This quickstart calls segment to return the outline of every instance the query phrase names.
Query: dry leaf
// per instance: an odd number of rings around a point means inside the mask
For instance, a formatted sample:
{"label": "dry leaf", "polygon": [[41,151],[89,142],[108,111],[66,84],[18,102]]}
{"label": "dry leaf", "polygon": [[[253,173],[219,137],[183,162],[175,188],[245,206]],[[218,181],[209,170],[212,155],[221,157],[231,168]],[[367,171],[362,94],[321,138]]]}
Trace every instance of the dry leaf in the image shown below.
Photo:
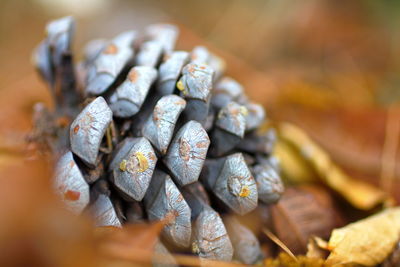
{"label": "dry leaf", "polygon": [[308,240],[311,236],[315,235],[328,238],[332,230],[339,225],[338,218],[338,214],[334,207],[329,194],[320,187],[314,187],[308,186],[299,188],[287,188],[281,199],[278,203],[271,207],[272,216],[275,232],[280,240],[295,254],[302,254],[306,252]]}
{"label": "dry leaf", "polygon": [[309,241],[307,245],[307,251],[306,256],[310,258],[316,258],[325,259],[328,257],[329,253],[328,247],[328,243],[324,240],[316,236],[313,236],[313,237],[309,239]]}
{"label": "dry leaf", "polygon": [[[341,170],[336,164],[332,162],[328,154],[307,136],[307,134],[299,128],[289,123],[281,123],[279,127],[280,142],[287,144],[286,147],[292,145],[295,149],[289,150],[281,145],[275,152],[277,157],[281,159],[283,171],[291,181],[300,181],[307,182],[310,180],[302,180],[303,175],[299,176],[295,173],[291,171],[290,161],[284,162],[288,158],[287,154],[293,153],[291,157],[302,158],[301,167],[306,168],[311,165],[311,170],[308,170],[309,174],[316,173],[319,179],[347,200],[351,204],[358,209],[367,210],[371,209],[387,200],[385,193],[381,190],[367,183],[350,177]],[[295,168],[300,169],[296,165]]]}
{"label": "dry leaf", "polygon": [[[295,124],[300,127],[318,144],[330,155],[331,159],[349,173],[360,179],[361,179],[379,187],[379,179],[382,173],[382,168],[387,169],[381,164],[392,164],[391,161],[400,162],[400,146],[397,147],[397,154],[394,156],[395,146],[394,142],[389,142],[388,145],[391,152],[390,159],[385,158],[387,149],[383,147],[389,136],[395,139],[399,139],[393,124],[389,129],[387,124],[391,125],[389,112],[381,107],[364,109],[347,109],[345,108],[325,110],[302,107],[298,108],[285,108],[285,114],[279,109],[277,113],[278,117],[281,121],[288,121]],[[394,176],[392,189],[400,185],[400,164],[389,169]],[[387,190],[397,199],[397,203],[400,203],[400,194],[395,190]],[[397,113],[397,122],[400,121],[400,108],[398,106],[396,111],[392,113]]]}
{"label": "dry leaf", "polygon": [[[164,224],[163,221],[151,224],[138,224],[126,225],[122,228],[110,227],[95,228],[95,240],[98,249],[97,251],[102,258],[102,262],[106,262],[108,264],[126,264],[126,266],[146,266],[153,262],[165,263],[164,259],[168,259],[169,255],[168,256],[161,254],[154,253],[154,247],[158,239],[161,230]],[[195,256],[174,254],[174,260],[179,264],[187,266],[204,266],[227,267],[236,267],[244,265],[234,263],[201,259]]]}
{"label": "dry leaf", "polygon": [[382,264],[382,267],[389,267],[400,266],[400,241],[398,241],[394,249],[390,255],[388,256]]}
{"label": "dry leaf", "polygon": [[281,138],[279,138],[276,144],[274,149],[274,153],[279,159],[283,177],[288,179],[292,183],[303,183],[314,182],[318,179],[317,175],[313,169],[311,164],[304,160],[303,158],[294,146]]}
{"label": "dry leaf", "polygon": [[342,228],[336,229],[332,232],[328,245],[331,252],[327,260],[327,264],[343,264],[350,263],[359,264],[367,266],[373,266],[382,262],[392,251],[398,240],[400,233],[400,207],[389,209],[357,222],[348,225]]}
{"label": "dry leaf", "polygon": [[91,226],[86,217],[78,218],[65,210],[51,191],[50,180],[51,164],[47,158],[38,158],[34,161],[21,157],[6,166],[1,166],[0,171],[0,215],[0,266],[97,266],[98,262],[93,240],[90,232]]}
{"label": "dry leaf", "polygon": [[130,261],[137,263],[149,263],[152,259],[154,247],[158,239],[161,230],[163,226],[163,222],[159,222],[152,224],[138,224],[126,225],[122,228],[110,227],[95,228],[95,236],[97,241],[99,253],[107,258]]}
{"label": "dry leaf", "polygon": [[[373,108],[359,109],[341,108],[325,110],[308,108],[307,107],[295,108],[288,107],[285,111],[285,114],[277,114],[283,116],[277,117],[282,121],[288,121],[299,126],[307,132],[310,136],[330,153],[335,160],[345,167],[370,176],[379,174],[381,170],[381,162],[382,148],[385,137],[385,125],[387,120],[388,112],[380,107]],[[396,171],[396,176],[400,176],[400,166]],[[397,155],[397,159],[400,160],[400,155]]]}

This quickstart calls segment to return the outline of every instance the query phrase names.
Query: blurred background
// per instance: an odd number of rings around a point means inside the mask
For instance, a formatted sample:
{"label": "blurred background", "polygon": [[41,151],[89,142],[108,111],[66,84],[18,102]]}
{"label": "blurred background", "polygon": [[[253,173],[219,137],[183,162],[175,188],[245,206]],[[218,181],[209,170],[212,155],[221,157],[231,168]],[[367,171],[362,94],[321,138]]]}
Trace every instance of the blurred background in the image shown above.
{"label": "blurred background", "polygon": [[[41,165],[27,168],[16,168],[15,161],[25,152],[23,148],[25,137],[31,126],[32,105],[39,100],[51,105],[49,93],[37,76],[30,61],[31,52],[44,36],[44,26],[49,20],[68,15],[75,15],[77,22],[75,50],[79,51],[88,40],[95,38],[109,38],[124,30],[142,28],[149,23],[160,22],[172,22],[179,25],[181,32],[178,48],[190,50],[196,45],[204,45],[226,60],[228,73],[243,84],[249,96],[264,105],[270,118],[276,121],[290,121],[304,129],[342,167],[351,175],[380,187],[400,200],[400,174],[400,31],[400,0],[349,0],[345,1],[327,0],[292,1],[288,0],[255,0],[249,1],[233,0],[171,1],[151,0],[144,1],[128,0],[0,0],[0,177],[7,180],[7,188],[0,192],[9,204],[21,199],[12,193],[13,184],[9,174],[17,172],[22,176],[29,176],[24,193],[31,199],[39,196],[30,194],[39,181],[34,179],[49,171],[47,166]],[[21,185],[14,183],[19,190]]]}
{"label": "blurred background", "polygon": [[190,50],[195,45],[202,44],[226,59],[228,64],[228,73],[244,84],[249,95],[256,100],[264,104],[272,119],[294,122],[305,130],[330,153],[334,160],[351,173],[377,185],[381,184],[389,188],[393,181],[398,184],[400,173],[400,154],[395,152],[399,149],[399,112],[397,107],[400,99],[400,35],[398,29],[400,22],[400,2],[393,0],[371,1],[351,0],[347,1],[321,0],[296,1],[282,0],[254,1],[226,0],[180,1],[88,0],[84,1],[74,0],[1,0],[0,5],[0,92],[3,105],[1,134],[3,150],[16,144],[30,124],[29,116],[17,116],[17,110],[30,113],[32,104],[39,100],[50,100],[46,88],[38,81],[30,61],[31,51],[44,36],[44,26],[47,21],[65,15],[73,15],[77,18],[76,51],[82,48],[85,42],[93,38],[111,37],[124,30],[141,28],[147,24],[155,22],[173,22],[179,25],[182,33],[178,44],[179,48]]}

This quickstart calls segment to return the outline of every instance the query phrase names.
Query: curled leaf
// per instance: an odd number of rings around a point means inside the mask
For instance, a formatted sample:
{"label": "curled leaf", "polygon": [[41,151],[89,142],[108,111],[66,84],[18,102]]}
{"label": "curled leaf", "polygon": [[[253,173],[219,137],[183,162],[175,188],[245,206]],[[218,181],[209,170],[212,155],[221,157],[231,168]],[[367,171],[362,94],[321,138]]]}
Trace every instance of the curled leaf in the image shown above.
{"label": "curled leaf", "polygon": [[286,141],[281,138],[279,138],[276,143],[274,150],[274,154],[279,158],[280,165],[283,176],[291,182],[296,184],[301,183],[315,182],[318,178],[311,165],[307,162],[304,159],[293,145]]}
{"label": "curled leaf", "polygon": [[316,258],[325,259],[328,257],[329,253],[328,246],[328,242],[316,236],[313,236],[313,237],[309,239],[309,241],[307,245],[307,251],[306,256],[310,258]]}
{"label": "curled leaf", "polygon": [[[307,182],[315,180],[314,175],[332,189],[338,193],[351,204],[358,209],[369,210],[387,200],[386,194],[381,190],[369,184],[353,178],[344,173],[331,159],[329,155],[319,146],[315,142],[311,140],[309,136],[299,128],[289,123],[282,123],[279,127],[280,143],[275,152],[277,157],[281,159],[283,171],[289,180],[296,182]],[[291,170],[293,166],[299,170],[300,176]],[[285,162],[286,159],[290,159],[290,161]]]}
{"label": "curled leaf", "polygon": [[382,262],[392,251],[398,240],[400,233],[400,207],[396,207],[381,212],[377,214],[333,231],[327,246],[332,251],[327,260],[327,264],[345,264],[349,263],[367,266],[374,266]]}

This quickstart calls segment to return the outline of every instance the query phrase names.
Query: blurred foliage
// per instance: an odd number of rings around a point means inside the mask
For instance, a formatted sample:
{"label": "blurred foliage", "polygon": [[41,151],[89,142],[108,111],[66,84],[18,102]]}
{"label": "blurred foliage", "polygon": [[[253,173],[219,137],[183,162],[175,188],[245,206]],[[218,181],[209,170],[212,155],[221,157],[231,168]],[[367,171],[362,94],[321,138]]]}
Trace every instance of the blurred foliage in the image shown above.
{"label": "blurred foliage", "polygon": [[380,1],[368,0],[364,2],[370,10],[370,12],[372,15],[377,17],[377,20],[382,22],[388,26],[393,26],[393,27],[400,22],[400,17],[399,19],[400,11],[400,5],[399,1],[395,0],[384,0]]}

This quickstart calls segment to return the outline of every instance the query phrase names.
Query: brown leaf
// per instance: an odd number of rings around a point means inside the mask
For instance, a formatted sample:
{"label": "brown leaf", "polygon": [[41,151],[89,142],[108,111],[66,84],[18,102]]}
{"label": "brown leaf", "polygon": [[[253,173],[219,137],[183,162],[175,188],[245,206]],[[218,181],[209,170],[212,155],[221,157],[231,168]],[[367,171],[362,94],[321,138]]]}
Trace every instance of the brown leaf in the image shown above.
{"label": "brown leaf", "polygon": [[50,184],[51,162],[45,158],[38,158],[34,161],[28,160],[23,157],[16,157],[12,162],[0,168],[0,194],[1,198],[0,205],[0,238],[0,266],[26,266],[30,265],[43,266],[95,266],[96,261],[94,245],[90,232],[91,226],[87,218],[78,218],[66,211],[52,193]]}
{"label": "brown leaf", "polygon": [[154,247],[158,239],[159,234],[164,224],[162,221],[151,224],[135,224],[127,225],[122,228],[110,227],[103,227],[95,229],[95,239],[97,240],[99,253],[107,258],[123,260],[140,263],[150,263],[152,258]]}
{"label": "brown leaf", "polygon": [[271,208],[275,232],[280,240],[295,254],[302,254],[306,252],[308,240],[312,235],[320,236],[324,238],[328,238],[332,229],[338,225],[338,214],[333,205],[330,195],[320,187],[305,187],[297,188],[293,187],[287,189],[279,202]]}

